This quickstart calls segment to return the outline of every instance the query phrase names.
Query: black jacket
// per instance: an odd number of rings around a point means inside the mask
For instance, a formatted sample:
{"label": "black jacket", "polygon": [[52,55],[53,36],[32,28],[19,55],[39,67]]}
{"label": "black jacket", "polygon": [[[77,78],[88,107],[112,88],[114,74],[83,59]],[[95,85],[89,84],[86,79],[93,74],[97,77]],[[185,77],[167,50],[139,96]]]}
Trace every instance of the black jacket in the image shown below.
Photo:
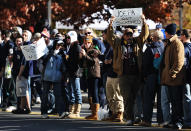
{"label": "black jacket", "polygon": [[147,47],[144,53],[143,54],[142,65],[143,77],[146,77],[151,74],[156,72],[156,71],[153,65],[154,57],[156,53],[160,53],[158,54],[163,55],[164,47],[164,46],[163,42],[154,42],[150,44],[147,44]]}
{"label": "black jacket", "polygon": [[191,82],[191,43],[184,43],[185,58],[184,62],[184,66],[186,70],[186,82],[189,83]]}

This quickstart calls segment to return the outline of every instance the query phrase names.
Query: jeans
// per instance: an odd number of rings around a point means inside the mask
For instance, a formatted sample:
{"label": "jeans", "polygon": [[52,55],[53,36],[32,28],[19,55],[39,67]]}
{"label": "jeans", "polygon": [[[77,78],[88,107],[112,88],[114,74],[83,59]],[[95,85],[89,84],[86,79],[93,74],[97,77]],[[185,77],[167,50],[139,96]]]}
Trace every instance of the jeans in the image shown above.
{"label": "jeans", "polygon": [[[151,122],[152,121],[153,107],[154,106],[156,93],[157,93],[157,96],[160,96],[160,92],[156,92],[161,90],[157,89],[159,88],[158,81],[158,74],[154,73],[149,75],[146,78],[144,90],[144,98],[143,111],[144,121],[149,122]],[[161,104],[157,102],[157,121],[160,123],[162,122],[161,118],[159,118],[158,113],[161,113],[160,107],[158,104]],[[157,101],[160,101],[160,97],[157,97]],[[163,114],[159,114],[161,115]]]}
{"label": "jeans", "polygon": [[95,104],[99,104],[99,97],[98,93],[99,87],[99,79],[97,78],[89,78],[88,81],[88,92],[89,94],[92,98],[92,102]]}
{"label": "jeans", "polygon": [[99,92],[98,90],[99,97],[99,101],[101,109],[102,107],[103,109],[106,104],[106,98],[105,89],[102,85],[101,87],[98,87]]}
{"label": "jeans", "polygon": [[62,94],[61,83],[59,82],[55,82],[43,81],[43,91],[42,95],[41,110],[41,114],[47,114],[48,108],[48,95],[49,91],[53,85],[53,91],[55,98],[55,106],[58,113],[60,116],[64,111],[65,106],[64,108],[64,106]]}
{"label": "jeans", "polygon": [[161,104],[161,87],[159,84],[156,92],[157,92],[157,122],[159,123],[163,123],[163,114]]}
{"label": "jeans", "polygon": [[[171,116],[172,116],[171,122],[174,124],[181,121],[183,114],[183,108],[182,110],[183,105],[182,100],[182,96],[183,86],[163,86],[163,87],[168,89],[168,97],[165,98],[167,98],[166,103],[166,105],[167,103],[170,107],[169,102],[172,104],[172,109],[171,107],[172,112]],[[167,116],[163,116],[164,118],[168,116],[170,113],[170,109],[169,111],[170,108],[168,109],[167,110],[168,106],[164,107],[163,106],[162,104],[163,113],[165,113]],[[161,95],[161,105],[163,101],[162,100],[162,94]],[[162,93],[162,90],[161,92]]]}
{"label": "jeans", "polygon": [[163,114],[163,119],[165,123],[166,121],[168,124],[171,120],[170,107],[170,102],[169,98],[168,87],[166,86],[161,86],[161,106]]}
{"label": "jeans", "polygon": [[107,73],[103,73],[100,79],[98,80],[102,81],[102,83],[100,87],[99,88],[99,97],[100,107],[104,108],[104,106],[105,106],[107,102],[105,101],[107,101],[106,98],[106,85],[107,77]]}
{"label": "jeans", "polygon": [[134,118],[142,118],[143,116],[143,87],[142,89],[143,85],[142,83],[141,86],[137,94],[135,102],[134,109],[135,115],[134,113]]}
{"label": "jeans", "polygon": [[186,84],[183,89],[183,104],[184,118],[184,125],[187,126],[191,126],[191,89],[190,84]]}
{"label": "jeans", "polygon": [[70,105],[77,104],[82,104],[82,98],[80,86],[80,78],[70,77],[69,80],[68,88],[66,89],[68,89],[69,97],[70,98],[69,101]]}

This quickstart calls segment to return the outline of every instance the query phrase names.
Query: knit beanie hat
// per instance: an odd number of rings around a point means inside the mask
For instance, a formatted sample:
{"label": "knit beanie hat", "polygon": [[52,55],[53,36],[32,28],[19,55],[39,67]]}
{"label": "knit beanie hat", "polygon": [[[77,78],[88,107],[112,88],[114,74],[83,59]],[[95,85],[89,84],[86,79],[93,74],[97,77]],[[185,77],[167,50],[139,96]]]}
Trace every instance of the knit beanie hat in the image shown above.
{"label": "knit beanie hat", "polygon": [[176,26],[177,28],[176,24],[172,23],[172,24],[167,25],[165,29],[166,32],[171,35],[175,35],[176,33]]}

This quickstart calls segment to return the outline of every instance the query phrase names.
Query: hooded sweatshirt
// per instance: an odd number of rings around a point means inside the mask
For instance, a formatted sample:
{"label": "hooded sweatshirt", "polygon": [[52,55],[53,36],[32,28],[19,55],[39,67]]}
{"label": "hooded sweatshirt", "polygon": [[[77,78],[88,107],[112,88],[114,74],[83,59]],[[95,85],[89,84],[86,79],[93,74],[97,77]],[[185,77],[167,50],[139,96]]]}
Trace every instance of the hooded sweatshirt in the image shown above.
{"label": "hooded sweatshirt", "polygon": [[159,41],[158,42],[154,42],[150,44],[147,44],[147,48],[144,53],[143,56],[142,66],[143,70],[143,76],[146,77],[151,74],[153,73],[157,73],[157,72],[153,65],[153,62],[156,54],[160,54],[158,55],[161,56],[163,55],[164,47],[164,43]]}

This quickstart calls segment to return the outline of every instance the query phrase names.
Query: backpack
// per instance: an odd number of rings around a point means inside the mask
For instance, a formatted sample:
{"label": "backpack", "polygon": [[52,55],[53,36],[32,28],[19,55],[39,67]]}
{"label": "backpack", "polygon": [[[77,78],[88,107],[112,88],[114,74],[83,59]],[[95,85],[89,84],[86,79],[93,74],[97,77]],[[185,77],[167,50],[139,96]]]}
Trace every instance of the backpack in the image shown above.
{"label": "backpack", "polygon": [[158,48],[151,48],[152,51],[154,55],[153,62],[153,66],[154,72],[155,70],[158,74],[158,78],[157,79],[159,80],[157,80],[160,85],[160,74],[159,70],[160,68],[160,64],[162,60],[163,54],[161,54]]}
{"label": "backpack", "polygon": [[163,56],[163,54],[161,54],[158,48],[151,48],[152,51],[154,55],[153,61],[153,65],[154,69],[159,70],[161,61]]}

